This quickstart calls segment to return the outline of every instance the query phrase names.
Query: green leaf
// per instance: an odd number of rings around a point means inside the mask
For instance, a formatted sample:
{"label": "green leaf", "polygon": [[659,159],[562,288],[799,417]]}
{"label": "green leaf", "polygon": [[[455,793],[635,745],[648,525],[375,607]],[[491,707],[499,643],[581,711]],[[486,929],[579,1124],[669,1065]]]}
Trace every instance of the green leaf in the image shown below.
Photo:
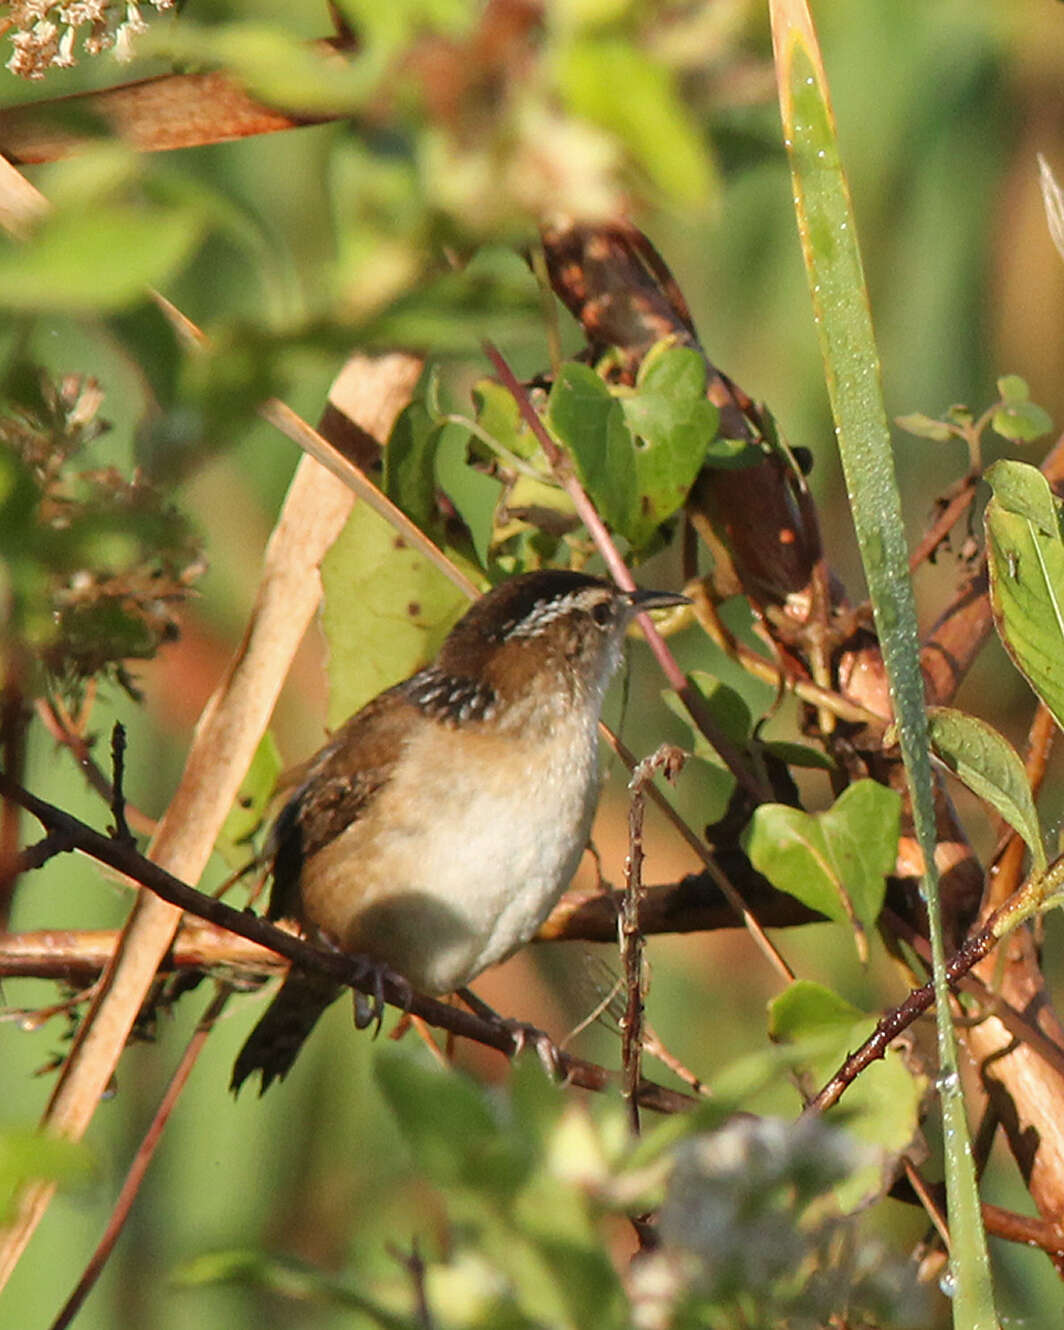
{"label": "green leaf", "polygon": [[757,809],[743,836],[743,846],[755,868],[771,881],[773,885],[835,921],[851,923],[860,935],[874,925],[882,905],[886,886],[885,879],[895,866],[900,818],[900,798],[897,793],[873,781],[864,779],[849,787],[829,810],[815,815],[781,804],[763,804]]}
{"label": "green leaf", "polygon": [[87,1184],[95,1170],[95,1161],[84,1143],[65,1140],[33,1128],[21,1128],[10,1126],[0,1132],[0,1220],[5,1220],[10,1215],[16,1194],[21,1186],[31,1180],[52,1181],[64,1188]]}
{"label": "green leaf", "polygon": [[496,442],[513,454],[525,459],[533,458],[539,450],[539,444],[521,415],[516,399],[505,387],[493,380],[485,379],[475,384],[472,390],[472,396],[476,409],[476,421]]}
{"label": "green leaf", "polygon": [[1060,509],[1045,478],[1034,466],[1002,459],[989,468],[985,476],[993,491],[985,512],[991,604],[998,632],[1012,659],[1056,719],[1064,727],[1064,541],[1061,534]]}
{"label": "green leaf", "polygon": [[469,530],[477,558],[482,568],[487,568],[495,529],[496,515],[503,487],[501,482],[468,464],[469,431],[461,426],[450,423],[441,430],[436,452],[435,475],[437,484],[451,500]]}
{"label": "green leaf", "polygon": [[1052,419],[1044,409],[1030,401],[1021,401],[1004,406],[994,412],[991,421],[992,427],[996,433],[1015,443],[1033,442],[1049,433],[1052,428]]}
{"label": "green leaf", "polygon": [[582,481],[608,524],[638,549],[650,542],[658,527],[682,505],[715,437],[719,413],[705,398],[706,370],[703,358],[688,348],[658,347],[645,358],[635,389],[615,396],[595,372],[582,365],[567,362],[562,368],[552,390],[548,410],[550,423],[573,457]]}
{"label": "green leaf", "polygon": [[233,868],[238,868],[248,861],[248,851],[240,845],[249,839],[262,823],[282,769],[281,757],[273,733],[267,729],[257,746],[251,762],[217,839],[216,848]]}
{"label": "green leaf", "polygon": [[[745,746],[751,735],[752,719],[749,707],[742,696],[715,676],[704,671],[691,671],[686,677],[704,700],[708,712],[725,737],[736,745]],[[691,739],[694,755],[718,766],[722,765],[720,757],[698,729],[693,726],[690,715],[674,689],[664,689],[661,694],[668,709],[691,729]]]}
{"label": "green leaf", "polygon": [[902,429],[910,434],[937,442],[944,442],[956,437],[956,430],[948,424],[921,413],[913,413],[895,418],[895,423]]}
{"label": "green leaf", "polygon": [[[885,1162],[896,1158],[911,1146],[918,1132],[920,1108],[927,1080],[911,1073],[898,1050],[890,1050],[883,1059],[870,1065],[847,1091],[845,1101],[825,1114],[828,1121],[835,1120],[875,1152],[877,1159],[835,1188],[841,1209],[850,1212],[883,1194],[891,1173]],[[797,980],[769,1004],[769,1032],[774,1041],[796,1046],[804,1054],[803,1063],[821,1082],[832,1074],[853,1048],[860,1046],[875,1028],[875,1019],[850,1004],[835,992],[809,980]]]}
{"label": "green leaf", "polygon": [[436,653],[448,631],[468,602],[446,577],[419,554],[406,546],[389,523],[363,504],[356,504],[349,520],[321,566],[324,595],[322,622],[329,648],[329,726],[334,729],[380,691],[397,683],[428,662]]}
{"label": "green leaf", "polygon": [[1008,405],[1016,405],[1029,400],[1029,386],[1023,378],[1017,375],[1005,375],[997,379],[997,388],[1002,402]]}
{"label": "green leaf", "polygon": [[439,428],[422,401],[414,400],[397,417],[384,452],[383,490],[422,530],[429,531],[437,520],[435,462],[439,433]]}
{"label": "green leaf", "polygon": [[[620,400],[631,432],[649,448],[655,449],[653,469],[644,464],[641,474],[654,478],[662,489],[671,483],[678,492],[675,498],[663,493],[659,502],[670,514],[682,503],[709,450],[715,445],[720,413],[706,397],[707,371],[704,358],[691,348],[658,343],[645,356],[638,372],[635,394],[621,393]],[[746,446],[739,441],[726,439],[719,441],[728,455]]]}
{"label": "green leaf", "polygon": [[867,1020],[869,1016],[833,990],[810,980],[796,980],[791,983],[786,990],[769,1002],[769,1035],[775,1041],[794,1042],[813,1033],[833,1029],[840,1026],[851,1027],[860,1021]]}
{"label": "green leaf", "polygon": [[379,1050],[374,1062],[376,1080],[420,1168],[440,1187],[468,1187],[487,1196],[511,1196],[528,1178],[534,1158],[533,1146],[524,1134],[501,1124],[484,1090],[460,1070],[442,1069],[405,1049],[386,1048]]}
{"label": "green leaf", "polygon": [[1031,851],[1035,870],[1045,871],[1046,859],[1040,825],[1023,763],[1011,745],[999,732],[982,720],[954,709],[941,707],[930,709],[928,714],[932,746],[937,756],[973,792],[992,806],[1025,840]]}
{"label": "green leaf", "polygon": [[571,362],[563,364],[552,388],[548,405],[549,422],[573,457],[582,482],[599,511],[610,526],[624,535],[636,497],[636,483],[632,441],[621,407],[602,379],[587,366]]}
{"label": "green leaf", "polygon": [[974,423],[974,417],[970,408],[963,404],[952,404],[945,413],[947,419],[962,428],[968,427]]}
{"label": "green leaf", "polygon": [[829,755],[821,750],[805,745],[789,741],[777,740],[768,740],[763,742],[766,750],[786,764],[805,768],[832,771],[838,770],[837,765]]}
{"label": "green leaf", "polygon": [[210,1252],[189,1259],[179,1264],[172,1277],[177,1286],[189,1288],[217,1285],[239,1285],[263,1290],[299,1303],[316,1302],[333,1308],[358,1311],[367,1318],[362,1324],[372,1324],[383,1330],[416,1330],[416,1319],[395,1314],[387,1307],[347,1281],[332,1277],[313,1267],[289,1257],[261,1251],[236,1248]]}
{"label": "green leaf", "polygon": [[269,105],[307,114],[329,115],[357,110],[376,86],[381,71],[373,58],[339,60],[324,47],[310,44],[281,29],[247,21],[201,26],[185,19],[179,24],[156,24],[141,40],[142,52],[162,55],[184,63],[220,66],[233,72],[247,91]]}
{"label": "green leaf", "polygon": [[86,312],[118,309],[143,299],[145,287],[162,284],[189,256],[203,229],[197,211],[97,202],[89,209],[55,212],[46,217],[26,243],[0,238],[0,307],[17,310]]}

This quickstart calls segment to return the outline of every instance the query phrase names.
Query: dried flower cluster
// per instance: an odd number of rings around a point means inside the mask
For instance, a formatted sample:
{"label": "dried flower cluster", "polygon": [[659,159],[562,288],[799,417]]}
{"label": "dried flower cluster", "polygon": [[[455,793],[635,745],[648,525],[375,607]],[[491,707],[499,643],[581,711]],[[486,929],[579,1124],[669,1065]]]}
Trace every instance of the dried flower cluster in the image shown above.
{"label": "dried flower cluster", "polygon": [[8,414],[0,416],[0,637],[47,673],[51,685],[76,698],[86,680],[100,674],[111,677],[132,694],[136,692],[124,662],[152,657],[161,644],[178,636],[175,608],[191,594],[191,585],[205,569],[199,546],[188,522],[139,471],[128,480],[113,467],[76,471],[70,462],[76,452],[108,427],[96,417],[103,396],[95,381],[71,374],[56,385],[29,367],[8,384]]}
{"label": "dried flower cluster", "polygon": [[[135,0],[121,0],[120,4],[107,0],[71,0],[65,4],[52,0],[10,0],[8,16],[0,20],[0,30],[10,31],[13,50],[5,68],[21,77],[34,80],[43,78],[48,69],[72,67],[76,62],[74,47],[79,36],[85,54],[93,56],[113,47],[117,60],[131,59],[133,38],[145,30],[147,25]],[[170,10],[175,0],[150,0],[157,11]]]}

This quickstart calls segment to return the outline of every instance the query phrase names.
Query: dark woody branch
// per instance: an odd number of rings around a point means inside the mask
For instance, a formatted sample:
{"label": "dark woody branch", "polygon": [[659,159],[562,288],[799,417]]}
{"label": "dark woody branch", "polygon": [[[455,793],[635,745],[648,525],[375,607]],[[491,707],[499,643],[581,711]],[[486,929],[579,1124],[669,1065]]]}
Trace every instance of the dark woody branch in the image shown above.
{"label": "dark woody branch", "polygon": [[[379,991],[384,1001],[424,1020],[427,1024],[496,1049],[509,1058],[520,1052],[521,1040],[510,1029],[434,999],[415,994],[364,963],[340,953],[320,950],[255,915],[234,908],[187,885],[146,858],[127,842],[104,836],[63,811],[35,797],[0,772],[0,795],[26,810],[66,844],[129,877],[169,903],[274,952],[305,969],[328,976],[353,989],[376,997]],[[556,1064],[568,1082],[590,1090],[602,1090],[616,1079],[604,1068],[555,1049]],[[665,1112],[682,1112],[698,1102],[690,1096],[643,1080],[639,1090],[639,1102],[645,1108]]]}
{"label": "dark woody branch", "polygon": [[[112,956],[118,937],[116,930],[49,930],[0,934],[0,978],[40,978],[86,986],[94,981]],[[706,873],[692,873],[677,882],[646,887],[640,906],[640,928],[646,935],[709,932],[742,927],[742,921]],[[286,968],[281,954],[224,926],[190,915],[180,927],[164,968],[171,973],[194,970],[223,970],[235,976],[257,977]],[[623,892],[609,891],[592,894],[571,893],[559,903],[534,940],[616,944],[618,911]],[[784,928],[824,921],[821,915],[773,888],[750,870],[748,881],[732,873],[752,914],[763,927]],[[67,834],[51,833],[33,848],[33,862],[23,861],[24,872],[60,852],[76,848]]]}

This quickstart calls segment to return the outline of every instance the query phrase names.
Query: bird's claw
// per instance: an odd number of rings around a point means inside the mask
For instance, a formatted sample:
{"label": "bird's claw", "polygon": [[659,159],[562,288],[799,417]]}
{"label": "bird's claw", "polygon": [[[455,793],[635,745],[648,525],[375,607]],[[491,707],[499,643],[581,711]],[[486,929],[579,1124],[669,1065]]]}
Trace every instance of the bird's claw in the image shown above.
{"label": "bird's claw", "polygon": [[507,1032],[514,1043],[513,1056],[517,1058],[529,1045],[534,1049],[548,1076],[554,1080],[561,1080],[564,1074],[559,1049],[545,1032],[529,1023],[502,1016],[469,989],[464,987],[457,992],[472,1012],[491,1024]]}
{"label": "bird's claw", "polygon": [[386,1004],[383,985],[387,982],[399,992],[401,1009],[407,1014],[414,999],[414,990],[405,978],[383,963],[367,961],[366,978],[372,985],[372,992],[368,993],[358,990],[353,990],[354,1022],[357,1029],[362,1030],[375,1024],[374,1039],[380,1034]]}
{"label": "bird's claw", "polygon": [[544,1031],[528,1023],[500,1018],[500,1023],[512,1036],[514,1043],[514,1057],[519,1056],[529,1045],[533,1048],[548,1077],[553,1080],[560,1080],[563,1076],[560,1053],[556,1045]]}

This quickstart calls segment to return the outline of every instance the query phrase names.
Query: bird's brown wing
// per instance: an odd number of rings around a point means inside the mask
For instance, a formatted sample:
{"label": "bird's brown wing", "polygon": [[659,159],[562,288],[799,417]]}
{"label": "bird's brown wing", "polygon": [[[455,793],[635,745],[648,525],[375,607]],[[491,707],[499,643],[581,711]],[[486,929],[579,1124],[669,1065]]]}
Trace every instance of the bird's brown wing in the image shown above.
{"label": "bird's brown wing", "polygon": [[307,767],[303,783],[278,815],[270,836],[273,883],[268,918],[302,918],[299,884],[304,862],[356,821],[369,801],[391,779],[414,708],[398,686],[377,696],[343,725]]}

